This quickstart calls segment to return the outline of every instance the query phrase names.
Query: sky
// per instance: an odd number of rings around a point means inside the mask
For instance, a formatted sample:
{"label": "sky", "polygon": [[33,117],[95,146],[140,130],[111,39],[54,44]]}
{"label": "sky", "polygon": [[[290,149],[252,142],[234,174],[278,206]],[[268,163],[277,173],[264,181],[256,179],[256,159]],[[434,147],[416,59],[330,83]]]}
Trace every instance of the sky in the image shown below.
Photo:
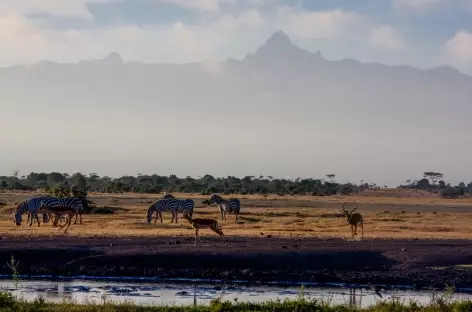
{"label": "sky", "polygon": [[390,64],[404,64],[422,68],[448,64],[466,73],[472,74],[472,1],[467,0],[232,0],[3,0],[0,4],[0,66],[49,60],[64,62],[75,62],[81,59],[101,58],[112,52],[119,52],[125,61],[160,62],[186,62],[240,58],[253,51],[273,32],[279,30],[285,31],[297,45],[310,51],[320,50],[327,59],[353,58],[360,61]]}
{"label": "sky", "polygon": [[[424,171],[441,171],[452,184],[460,181],[471,182],[472,168],[462,165],[470,162],[470,152],[464,145],[470,138],[470,81],[446,70],[431,79],[414,72],[403,81],[392,81],[391,71],[377,66],[374,81],[351,78],[350,73],[329,82],[324,75],[280,77],[269,72],[255,78],[252,71],[227,71],[216,63],[203,63],[206,77],[195,67],[129,67],[129,78],[113,74],[122,70],[122,64],[105,65],[91,75],[87,66],[50,66],[46,63],[13,71],[0,70],[0,103],[2,126],[9,134],[0,136],[0,175],[6,175],[17,169],[23,174],[31,172],[91,172],[112,176],[142,173],[227,176],[266,175],[291,178],[302,177],[322,178],[327,173],[335,173],[340,181],[358,182],[362,180],[395,186],[409,179],[418,179]],[[313,52],[319,50],[328,61],[345,58],[391,65],[408,65],[419,68],[449,65],[472,76],[472,0],[79,0],[1,0],[0,5],[0,67],[48,60],[62,63],[104,58],[112,52],[118,52],[125,62],[178,63],[239,59],[255,51],[276,31],[283,30],[298,47]]]}

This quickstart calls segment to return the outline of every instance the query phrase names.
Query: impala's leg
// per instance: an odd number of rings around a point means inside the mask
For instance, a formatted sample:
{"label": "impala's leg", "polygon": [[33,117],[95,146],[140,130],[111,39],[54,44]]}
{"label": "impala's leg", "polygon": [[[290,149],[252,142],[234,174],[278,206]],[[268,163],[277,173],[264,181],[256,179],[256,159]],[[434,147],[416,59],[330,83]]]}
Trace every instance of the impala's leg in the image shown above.
{"label": "impala's leg", "polygon": [[70,227],[72,219],[72,215],[68,215],[68,224],[64,232],[64,234],[66,234],[68,230],[69,226]]}
{"label": "impala's leg", "polygon": [[[58,231],[62,230],[68,221],[66,218],[66,223],[63,224],[65,225],[61,225],[60,221],[59,223],[58,221],[57,225],[59,227]],[[59,221],[60,219],[61,221],[62,215],[56,214],[55,217],[55,219]]]}
{"label": "impala's leg", "polygon": [[221,237],[226,244],[227,242],[225,238],[224,233],[217,227],[219,226],[212,226],[210,229]]}
{"label": "impala's leg", "polygon": [[[59,215],[54,215],[54,217],[53,226],[56,227],[58,226],[58,222],[60,225],[61,216]],[[63,227],[62,225],[61,228]]]}
{"label": "impala's leg", "polygon": [[357,223],[355,223],[354,226],[354,235],[357,235]]}
{"label": "impala's leg", "polygon": [[363,221],[361,221],[360,224],[361,225],[362,237],[363,239]]}
{"label": "impala's leg", "polygon": [[353,240],[354,238],[354,227],[351,223],[351,234]]}

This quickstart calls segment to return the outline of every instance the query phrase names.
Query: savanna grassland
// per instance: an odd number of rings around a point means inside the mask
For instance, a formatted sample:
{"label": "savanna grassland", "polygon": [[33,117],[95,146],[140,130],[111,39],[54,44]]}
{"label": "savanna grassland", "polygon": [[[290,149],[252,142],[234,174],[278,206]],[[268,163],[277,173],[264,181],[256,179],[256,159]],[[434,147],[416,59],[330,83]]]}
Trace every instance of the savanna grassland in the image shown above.
{"label": "savanna grassland", "polygon": [[[163,213],[164,222],[146,224],[146,212],[151,202],[163,195],[125,193],[117,194],[89,193],[88,197],[102,213],[83,214],[83,224],[72,225],[66,236],[49,224],[27,226],[25,216],[21,227],[14,224],[12,214],[15,204],[37,194],[16,192],[0,194],[0,199],[7,202],[0,213],[0,270],[8,272],[7,262],[13,253],[20,262],[20,270],[27,274],[68,274],[145,276],[238,279],[262,282],[277,279],[300,281],[364,283],[412,284],[420,287],[435,285],[472,285],[472,272],[469,268],[472,263],[472,198],[444,199],[424,191],[383,189],[366,191],[358,196],[311,196],[241,195],[241,213],[239,221],[234,223],[234,215],[228,215],[226,221],[220,221],[218,208],[201,203],[210,197],[197,194],[172,193],[177,198],[193,198],[196,204],[194,218],[200,217],[217,219],[230,243],[227,247],[217,235],[206,230],[199,231],[203,242],[194,247],[193,240],[194,231],[183,219],[177,224],[170,224],[171,215]],[[355,201],[364,218],[364,239],[360,238],[361,230],[356,240],[350,240],[350,228],[340,209],[343,202],[347,202],[345,208],[353,210]]]}
{"label": "savanna grassland", "polygon": [[[221,221],[217,206],[208,206],[201,202],[210,197],[197,194],[173,193],[176,198],[192,198],[196,204],[194,217],[215,218],[228,236],[259,236],[263,234],[287,237],[349,238],[350,230],[340,208],[345,201],[345,208],[349,210],[354,209],[356,201],[359,212],[364,216],[364,237],[369,239],[380,238],[451,238],[468,239],[472,238],[472,228],[469,223],[472,218],[472,198],[454,199],[444,199],[424,191],[406,190],[374,190],[365,192],[359,196],[333,196],[317,197],[311,196],[241,195],[241,217],[236,224],[233,215],[228,215],[226,221]],[[177,224],[170,224],[171,214],[163,214],[163,222],[146,224],[146,211],[150,204],[163,195],[137,194],[108,194],[92,193],[88,196],[99,208],[104,207],[104,213],[83,215],[84,224],[72,226],[69,235],[86,236],[96,235],[117,236],[169,236],[193,235],[189,225],[183,220],[179,219]],[[29,192],[0,194],[0,198],[8,203],[1,209],[0,220],[0,235],[48,235],[56,233],[56,229],[51,228],[49,223],[38,228],[36,224],[31,227],[23,225],[19,228],[14,224],[11,213],[18,203],[37,194]]]}

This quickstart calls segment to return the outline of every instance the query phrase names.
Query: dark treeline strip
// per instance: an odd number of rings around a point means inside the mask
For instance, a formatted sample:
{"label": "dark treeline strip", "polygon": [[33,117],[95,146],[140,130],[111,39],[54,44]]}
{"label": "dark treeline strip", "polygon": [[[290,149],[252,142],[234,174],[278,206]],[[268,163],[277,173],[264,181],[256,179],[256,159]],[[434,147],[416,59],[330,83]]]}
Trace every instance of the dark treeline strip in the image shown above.
{"label": "dark treeline strip", "polygon": [[[76,173],[72,175],[57,172],[45,173],[39,173],[33,172],[27,175],[21,176],[15,171],[11,176],[0,176],[0,190],[33,190],[42,189],[49,193],[57,195],[61,193],[65,196],[69,193],[75,196],[83,197],[88,192],[119,193],[127,192],[142,193],[180,192],[187,193],[199,193],[205,195],[214,193],[233,194],[262,194],[326,196],[338,194],[345,195],[358,194],[366,190],[376,190],[387,186],[379,186],[374,183],[361,183],[357,185],[352,183],[336,183],[334,174],[327,174],[325,179],[301,178],[292,179],[276,178],[269,176],[246,176],[241,178],[233,176],[221,177],[215,177],[209,174],[196,178],[188,176],[184,178],[175,175],[163,176],[155,174],[149,175],[124,176],[117,178],[105,176],[100,176],[95,173],[86,174]],[[425,172],[422,179],[414,180],[408,180],[397,188],[406,189],[415,189],[433,192],[445,197],[457,197],[472,194],[472,182],[468,184],[461,182],[456,187],[444,182],[442,173],[430,172]]]}

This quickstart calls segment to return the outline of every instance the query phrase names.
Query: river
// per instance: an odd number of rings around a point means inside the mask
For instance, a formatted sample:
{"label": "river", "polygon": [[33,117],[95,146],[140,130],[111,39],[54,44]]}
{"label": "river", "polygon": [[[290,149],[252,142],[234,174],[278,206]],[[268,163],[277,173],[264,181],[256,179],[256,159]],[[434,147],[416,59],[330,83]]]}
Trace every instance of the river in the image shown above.
{"label": "river", "polygon": [[[244,302],[263,302],[273,300],[296,299],[302,294],[306,299],[315,298],[324,300],[334,304],[347,304],[362,307],[366,307],[382,300],[400,299],[407,302],[411,299],[423,304],[430,303],[433,291],[422,291],[382,289],[376,293],[373,287],[358,288],[336,287],[310,287],[290,286],[249,286],[241,284],[201,283],[174,283],[170,282],[162,283],[145,282],[93,281],[76,279],[62,280],[22,280],[18,282],[2,279],[0,283],[0,291],[9,292],[28,301],[41,297],[50,302],[73,302],[81,304],[111,302],[129,302],[139,305],[207,305],[214,299]],[[472,293],[454,293],[453,299],[472,299]]]}

